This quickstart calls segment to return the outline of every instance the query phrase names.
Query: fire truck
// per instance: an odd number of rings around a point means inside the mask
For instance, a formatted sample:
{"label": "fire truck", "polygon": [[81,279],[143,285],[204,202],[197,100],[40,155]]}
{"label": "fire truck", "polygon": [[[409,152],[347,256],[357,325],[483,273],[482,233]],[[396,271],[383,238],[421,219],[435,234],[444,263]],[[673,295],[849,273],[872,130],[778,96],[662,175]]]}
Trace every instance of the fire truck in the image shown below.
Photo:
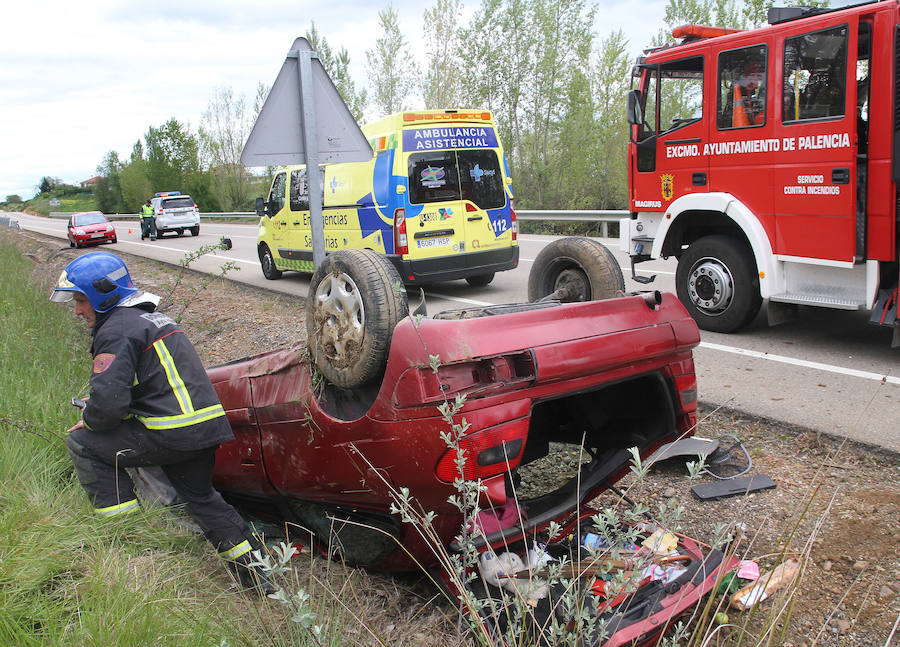
{"label": "fire truck", "polygon": [[635,264],[657,258],[677,257],[677,294],[702,329],[733,333],[750,323],[767,299],[769,324],[785,321],[801,305],[870,311],[870,322],[893,327],[893,346],[900,345],[898,316],[898,184],[900,164],[900,4],[893,0],[836,8],[770,8],[767,26],[752,31],[689,25],[672,30],[677,43],[645,51],[631,72],[638,85],[627,94],[627,112],[631,130],[628,154],[630,217],[621,221],[621,245],[630,254],[632,277],[645,284],[655,277],[637,275]]}

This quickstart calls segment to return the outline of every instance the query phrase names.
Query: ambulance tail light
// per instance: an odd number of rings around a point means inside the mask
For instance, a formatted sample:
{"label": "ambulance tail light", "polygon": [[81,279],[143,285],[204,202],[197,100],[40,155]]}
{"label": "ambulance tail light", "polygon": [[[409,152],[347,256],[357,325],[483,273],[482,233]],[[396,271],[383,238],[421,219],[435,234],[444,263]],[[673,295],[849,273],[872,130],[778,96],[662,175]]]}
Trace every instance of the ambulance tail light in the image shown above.
{"label": "ambulance tail light", "polygon": [[399,208],[394,211],[394,244],[396,254],[405,255],[409,253],[405,215],[405,209]]}
{"label": "ambulance tail light", "polygon": [[517,217],[514,208],[514,200],[510,199],[510,204],[511,228],[511,239],[513,242],[517,242],[518,226]]}
{"label": "ambulance tail light", "polygon": [[458,454],[455,448],[448,449],[439,460],[435,470],[437,478],[449,484],[461,475],[464,480],[486,479],[506,472],[517,467],[520,462],[528,432],[528,417],[482,430],[464,437],[459,442],[459,449],[462,453],[464,460],[461,471],[458,462]]}
{"label": "ambulance tail light", "polygon": [[470,202],[466,202],[465,207],[466,207],[466,211],[467,213],[476,212],[479,210],[478,209],[475,205]]}

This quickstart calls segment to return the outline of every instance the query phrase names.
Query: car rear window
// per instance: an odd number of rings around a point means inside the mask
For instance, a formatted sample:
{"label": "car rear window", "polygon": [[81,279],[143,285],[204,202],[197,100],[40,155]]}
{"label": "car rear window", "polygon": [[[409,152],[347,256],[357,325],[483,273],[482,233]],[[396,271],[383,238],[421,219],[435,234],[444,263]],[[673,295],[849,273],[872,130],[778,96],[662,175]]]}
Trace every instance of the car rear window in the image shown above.
{"label": "car rear window", "polygon": [[106,223],[108,221],[103,214],[98,213],[94,214],[87,214],[77,215],[73,217],[73,224],[76,226],[83,226]]}
{"label": "car rear window", "polygon": [[162,200],[162,209],[187,208],[193,208],[194,204],[192,198],[188,197],[178,197]]}
{"label": "car rear window", "polygon": [[408,168],[411,203],[419,204],[458,200],[469,200],[482,209],[498,208],[505,204],[505,198],[502,175],[497,154],[491,150],[449,150],[410,154],[408,161]]}

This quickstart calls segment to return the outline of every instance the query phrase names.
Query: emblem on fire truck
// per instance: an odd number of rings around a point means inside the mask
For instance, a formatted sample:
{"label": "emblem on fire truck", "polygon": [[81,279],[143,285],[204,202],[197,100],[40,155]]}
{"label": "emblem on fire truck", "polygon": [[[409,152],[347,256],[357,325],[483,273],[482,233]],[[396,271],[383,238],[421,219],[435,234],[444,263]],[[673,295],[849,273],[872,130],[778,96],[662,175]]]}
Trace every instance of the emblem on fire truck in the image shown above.
{"label": "emblem on fire truck", "polygon": [[661,177],[661,192],[662,196],[666,201],[670,201],[673,197],[674,191],[673,183],[674,179],[673,175],[669,174],[663,174]]}

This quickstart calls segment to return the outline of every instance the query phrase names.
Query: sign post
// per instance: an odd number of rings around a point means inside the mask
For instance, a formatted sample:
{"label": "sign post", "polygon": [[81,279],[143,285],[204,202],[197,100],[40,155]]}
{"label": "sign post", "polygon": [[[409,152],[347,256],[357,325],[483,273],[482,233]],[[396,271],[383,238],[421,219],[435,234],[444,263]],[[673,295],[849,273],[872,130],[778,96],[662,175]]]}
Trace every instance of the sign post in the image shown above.
{"label": "sign post", "polygon": [[[369,161],[373,155],[372,148],[315,53],[304,38],[296,38],[287,56],[241,153],[241,162],[246,166],[305,164],[307,168],[314,267],[318,267],[324,258],[324,227],[322,215],[323,188],[319,170],[321,164],[340,162]],[[289,177],[285,188],[290,191]],[[290,199],[285,202],[289,209]]]}

